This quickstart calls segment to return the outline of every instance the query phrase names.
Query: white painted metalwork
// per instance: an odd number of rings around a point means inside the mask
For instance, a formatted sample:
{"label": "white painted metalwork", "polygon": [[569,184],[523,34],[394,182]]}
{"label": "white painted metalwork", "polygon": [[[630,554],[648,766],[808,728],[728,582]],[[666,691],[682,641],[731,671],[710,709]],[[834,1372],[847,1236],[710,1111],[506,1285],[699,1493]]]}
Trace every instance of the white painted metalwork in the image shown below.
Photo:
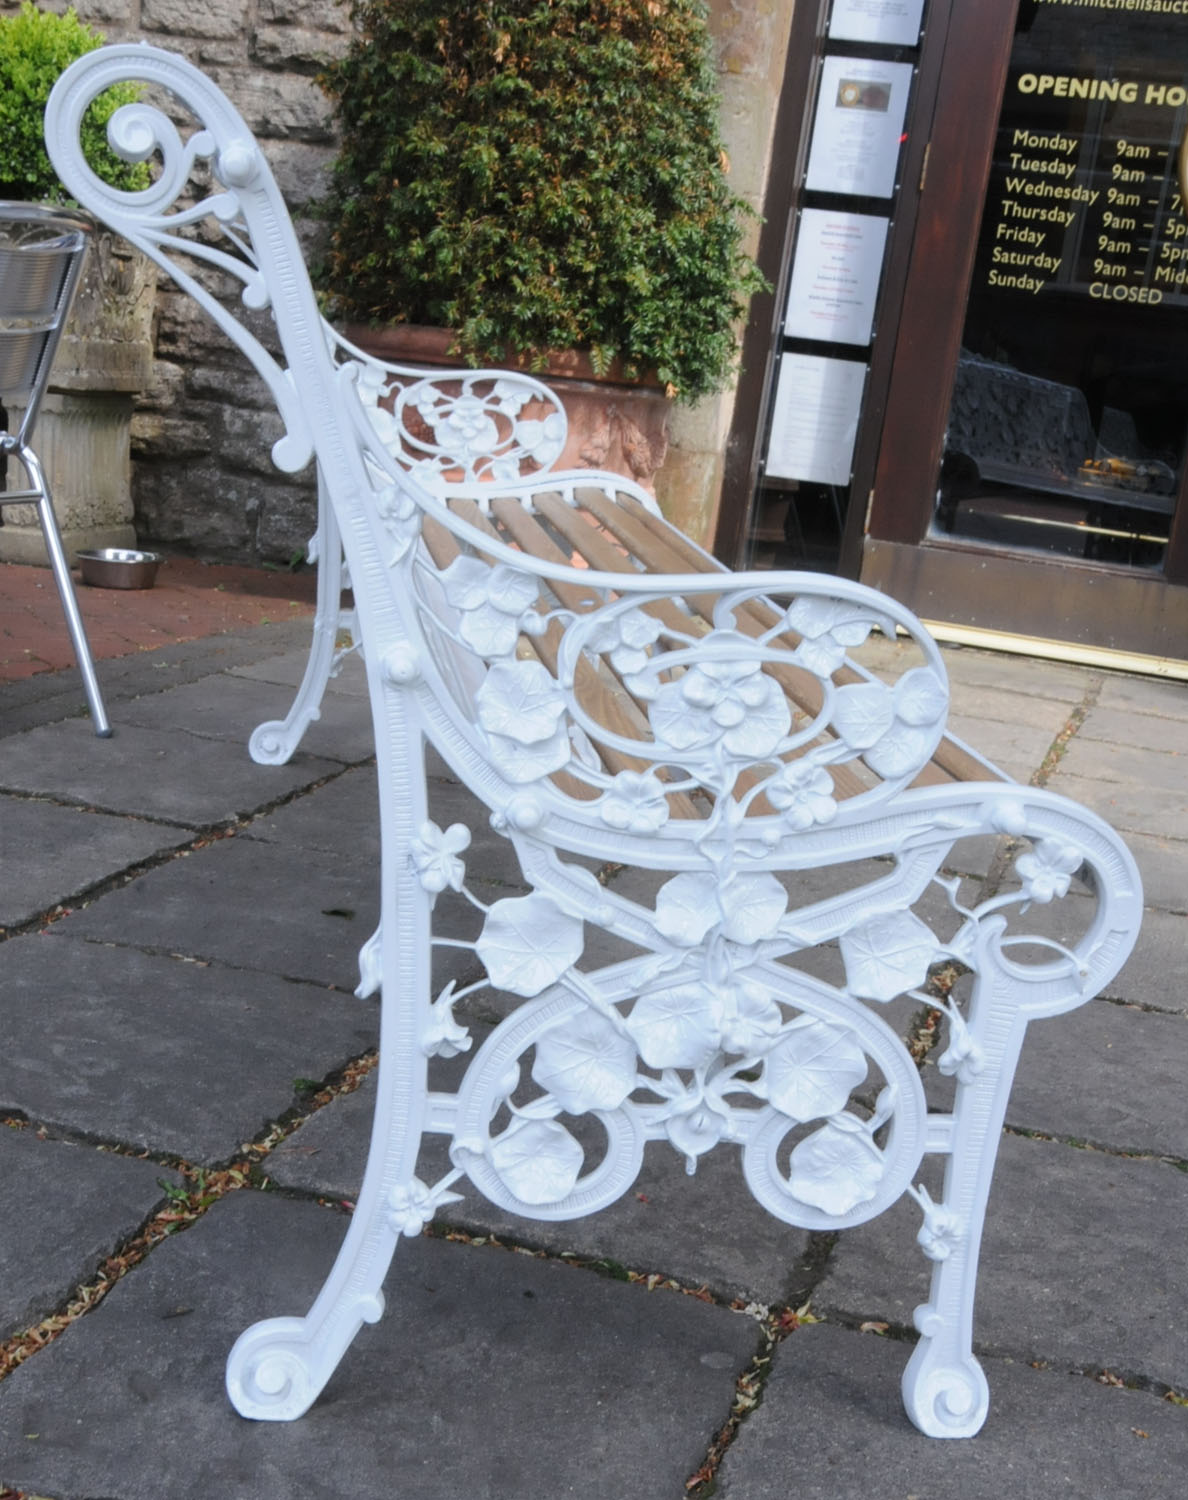
{"label": "white painted metalwork", "polygon": [[[909,1193],[922,1208],[921,1247],[935,1267],[902,1387],[909,1416],[925,1434],[953,1437],[976,1433],[987,1412],[987,1384],[971,1349],[979,1238],[1011,1079],[1028,1021],[1074,1008],[1099,991],[1131,952],[1141,917],[1140,881],[1131,855],[1103,821],[1056,795],[1003,779],[927,781],[943,735],[949,696],[942,658],[922,625],[896,603],[857,584],[820,575],[722,572],[608,476],[531,475],[455,484],[395,457],[357,363],[332,359],[287,214],[259,148],[226,98],[187,62],[144,46],[89,53],[62,76],[47,114],[50,156],[71,193],[177,277],[243,350],[272,391],[287,429],[272,457],[290,471],[316,457],[332,524],[349,564],[374,716],[382,823],[382,926],[360,955],[363,994],[383,988],[383,1043],[373,1141],[359,1202],[338,1261],[309,1314],[255,1324],[231,1351],[226,1384],[235,1407],[252,1418],[294,1419],[314,1400],[362,1323],[379,1319],[393,1249],[468,1183],[509,1211],[555,1221],[605,1207],[631,1188],[648,1143],[671,1147],[689,1172],[716,1146],[736,1147],[751,1193],[780,1220],[817,1231],[852,1228]],[[80,116],[96,92],[125,77],[168,88],[200,125],[184,142],[170,118],[145,104],[120,109],[109,130],[126,158],[159,160],[155,185],[137,195],[112,191],[89,174],[76,144]],[[467,881],[468,827],[431,822],[422,761],[430,743],[487,807],[531,893],[485,903]],[[475,989],[433,991],[434,917],[449,903],[468,903],[483,985],[519,1002],[480,1044],[454,1010]],[[946,1002],[940,1073],[952,1078],[952,1108],[928,1114],[918,1066],[879,1010],[905,996],[933,1005],[923,987],[939,964],[966,977]],[[182,252],[239,278],[248,309],[271,309],[285,365],[181,263]],[[955,842],[977,836],[1003,841],[999,892],[973,905],[948,867]],[[848,664],[872,631],[914,642],[915,660],[889,682]],[[1066,900],[1076,879],[1085,892],[1081,934],[1058,940],[1019,918]],[[575,855],[636,866],[651,893],[605,888]],[[417,1175],[423,1133],[447,1135],[452,1171],[432,1182]],[[632,956],[597,968],[585,956],[592,925],[629,945]],[[453,1056],[463,1073],[454,1091],[428,1089],[428,1059]],[[925,1152],[946,1158],[943,1193],[935,1202],[917,1180]],[[196,163],[210,161],[215,186],[190,206],[176,206]],[[805,871],[832,868],[838,894],[799,895]],[[230,245],[182,233],[214,217]],[[836,981],[816,977],[805,957],[834,954]],[[591,1151],[574,1119],[598,1120],[605,1142]],[[668,574],[648,566],[648,551],[685,562]]]}

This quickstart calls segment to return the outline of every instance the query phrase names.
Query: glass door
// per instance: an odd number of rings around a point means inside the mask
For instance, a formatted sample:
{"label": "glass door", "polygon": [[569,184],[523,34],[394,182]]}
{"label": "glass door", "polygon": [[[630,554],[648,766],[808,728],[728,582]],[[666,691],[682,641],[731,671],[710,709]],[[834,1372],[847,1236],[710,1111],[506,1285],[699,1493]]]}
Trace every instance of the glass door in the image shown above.
{"label": "glass door", "polygon": [[1178,169],[1188,116],[1188,15],[1127,5],[1033,0],[1020,6],[999,119],[947,425],[933,524],[942,535],[993,547],[1105,562],[1128,569],[1162,571],[1181,478],[1188,418],[1188,227]]}

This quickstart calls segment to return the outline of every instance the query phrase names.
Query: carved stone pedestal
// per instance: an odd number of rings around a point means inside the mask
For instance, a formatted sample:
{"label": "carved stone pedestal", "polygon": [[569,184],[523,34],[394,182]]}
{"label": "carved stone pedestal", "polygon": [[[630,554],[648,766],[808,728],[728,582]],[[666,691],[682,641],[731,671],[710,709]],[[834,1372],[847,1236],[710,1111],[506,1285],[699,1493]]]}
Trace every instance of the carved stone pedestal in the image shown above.
{"label": "carved stone pedestal", "polygon": [[[154,267],[144,257],[113,250],[111,234],[101,232],[95,238],[31,440],[46,470],[67,558],[84,548],[136,546],[131,491],[130,433],[134,393],[149,384],[152,360],[151,327],[156,280]],[[0,534],[0,561],[48,565],[44,540],[33,506],[6,507]],[[10,463],[8,485],[24,486],[24,475]],[[19,416],[8,412],[10,426]]]}

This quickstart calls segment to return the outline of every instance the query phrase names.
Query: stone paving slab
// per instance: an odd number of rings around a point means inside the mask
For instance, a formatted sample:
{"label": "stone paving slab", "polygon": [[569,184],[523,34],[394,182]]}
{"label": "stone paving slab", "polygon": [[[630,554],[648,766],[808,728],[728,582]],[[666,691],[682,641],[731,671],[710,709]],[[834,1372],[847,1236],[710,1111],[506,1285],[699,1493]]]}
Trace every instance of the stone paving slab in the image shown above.
{"label": "stone paving slab", "polygon": [[[1141,842],[1130,838],[1131,833],[1151,835],[1170,851],[1188,839],[1188,805],[1185,800],[1183,783],[1169,790],[1162,782],[1147,783],[1137,778],[1125,781],[1073,775],[1063,761],[1047,784],[1049,788],[1096,812],[1125,837],[1138,862],[1146,887],[1148,880]],[[1184,909],[1188,867],[1180,863],[1178,884],[1179,902],[1158,901],[1160,905],[1174,904],[1177,909]],[[1177,888],[1174,871],[1169,871],[1154,887],[1160,894]]]}
{"label": "stone paving slab", "polygon": [[[380,853],[378,793],[375,768],[370,766],[351,770],[294,801],[264,813],[243,831],[249,836],[283,844],[337,852],[371,860],[377,869]],[[433,777],[428,780],[429,819],[443,829],[460,821],[470,830],[470,842],[463,854],[469,881],[526,888],[512,843],[491,828],[487,810],[466,787],[451,779]],[[597,861],[582,861],[596,868]]]}
{"label": "stone paving slab", "polygon": [[0,1430],[9,1434],[0,1481],[60,1500],[157,1500],[183,1478],[186,1494],[274,1500],[380,1500],[400,1492],[424,1500],[556,1500],[602,1494],[624,1500],[676,1499],[730,1408],[735,1379],[756,1348],[755,1326],[747,1318],[687,1297],[630,1286],[552,1262],[421,1238],[400,1245],[387,1288],[388,1314],[377,1327],[365,1327],[319,1402],[296,1424],[253,1423],[236,1416],[223,1393],[223,1362],[236,1335],[257,1316],[304,1311],[337,1249],[346,1221],[329,1210],[260,1193],[239,1193],[215,1205],[195,1227],[162,1243],[99,1306],[0,1386]]}
{"label": "stone paving slab", "polygon": [[1035,697],[1050,701],[1060,701],[1075,706],[1082,701],[1098,675],[1094,670],[1035,658],[1024,659],[997,652],[960,647],[946,646],[943,651],[945,664],[951,683],[962,686],[1004,690],[1020,697]]}
{"label": "stone paving slab", "polygon": [[1142,882],[1144,903],[1148,913],[1154,908],[1181,915],[1188,911],[1188,841],[1157,834],[1146,835],[1127,828],[1124,832],[1125,841],[1136,861]]}
{"label": "stone paving slab", "polygon": [[[806,1233],[775,1220],[753,1200],[743,1180],[739,1151],[721,1148],[700,1159],[695,1176],[686,1175],[683,1159],[664,1143],[649,1144],[639,1178],[625,1196],[601,1212],[574,1221],[552,1223],[519,1217],[494,1205],[466,1180],[454,1186],[464,1201],[441,1208],[438,1221],[555,1252],[572,1251],[585,1258],[612,1260],[636,1271],[659,1272],[695,1287],[706,1283],[716,1295],[768,1304],[785,1302],[802,1279],[799,1267],[809,1242]],[[352,1201],[358,1195],[369,1144],[376,1078],[371,1073],[360,1088],[318,1111],[268,1157],[267,1175],[281,1186]],[[450,1170],[444,1136],[427,1141],[417,1170],[423,1181],[434,1182]]]}
{"label": "stone paving slab", "polygon": [[124,869],[189,841],[190,831],[23,798],[0,796],[0,849],[4,849],[0,873],[0,928],[13,927],[30,921]]}
{"label": "stone paving slab", "polygon": [[1167,717],[1147,713],[1137,720],[1134,714],[1123,709],[1097,706],[1087,716],[1077,732],[1077,738],[1086,741],[1128,746],[1138,744],[1148,751],[1181,756],[1188,745],[1188,724],[1185,717]]}
{"label": "stone paving slab", "polygon": [[181,1176],[152,1162],[137,1160],[90,1146],[40,1139],[33,1129],[0,1128],[0,1201],[4,1206],[0,1221],[0,1340],[33,1325],[62,1305],[76,1286],[93,1275],[101,1261],[137,1230],[165,1198],[158,1179],[179,1184]]}
{"label": "stone paving slab", "polygon": [[[1188,1174],[1157,1161],[1130,1159],[1007,1134],[1001,1144],[987,1218],[974,1328],[975,1347],[1020,1360],[1047,1360],[1064,1368],[1108,1368],[1127,1378],[1136,1376],[1188,1390],[1188,1347],[1183,1336],[1183,1288],[1188,1278],[1188,1239],[1183,1232],[1188,1208]],[[921,1211],[903,1198],[881,1218],[842,1234],[813,1300],[814,1310],[860,1319],[882,1319],[908,1328],[914,1307],[926,1299],[930,1268],[914,1242]],[[937,1196],[940,1173],[928,1158],[920,1177]]]}
{"label": "stone paving slab", "polygon": [[1018,723],[1012,718],[995,721],[955,714],[950,716],[948,727],[953,734],[967,742],[972,748],[1014,779],[1025,784],[1047,755],[1060,725],[1050,732],[1048,728]]}
{"label": "stone paving slab", "polygon": [[1150,792],[1167,793],[1166,801],[1183,814],[1188,803],[1188,754],[1165,751],[1148,744],[1121,743],[1077,737],[1070,742],[1060,763],[1060,775],[1113,783],[1135,784]]}
{"label": "stone paving slab", "polygon": [[[255,681],[279,684],[295,690],[302,682],[309,657],[308,650],[294,649],[247,665],[237,666],[232,669],[234,675]],[[327,695],[342,694],[367,699],[368,693],[365,668],[361,657],[356,651],[342,660],[336,674],[328,680]]]}
{"label": "stone paving slab", "polygon": [[950,705],[950,724],[957,717],[971,727],[955,731],[969,739],[979,749],[975,736],[996,726],[1007,724],[1034,731],[1048,746],[1066,725],[1074,705],[1064,700],[1020,693],[1015,682],[1005,680],[998,686],[964,681],[956,677],[951,680]]}
{"label": "stone paving slab", "polygon": [[347,852],[378,867],[380,852],[378,793],[374,765],[351,769],[292,801],[266,811],[251,821],[237,836],[332,854],[340,858]]}
{"label": "stone paving slab", "polygon": [[[292,694],[288,689],[226,673],[159,693],[145,695],[120,706],[120,724],[169,731],[177,730],[204,737],[235,742],[246,757],[251,734],[260,723],[284,719],[292,703]],[[371,759],[374,754],[374,736],[367,704],[350,695],[326,693],[321,706],[320,717],[309,725],[300,744],[303,753],[353,764]]]}
{"label": "stone paving slab", "polygon": [[[1102,708],[1120,709],[1130,714],[1152,715],[1188,721],[1188,683],[1166,679],[1107,673],[1104,677],[1098,700]],[[1145,727],[1125,737],[1130,740],[1148,732]]]}
{"label": "stone paving slab", "polygon": [[916,1432],[904,1414],[899,1393],[899,1377],[910,1350],[907,1344],[819,1324],[799,1329],[779,1347],[760,1407],[744,1422],[720,1469],[714,1500],[837,1500],[860,1496],[867,1500],[1095,1500],[1169,1500],[1181,1492],[1188,1455],[1188,1411],[1144,1393],[1104,1386],[1084,1377],[997,1361],[985,1364],[992,1397],[987,1424],[973,1440],[932,1440]]}
{"label": "stone paving slab", "polygon": [[0,986],[0,1036],[5,1037],[0,1069],[0,1107],[67,1130],[206,1163],[223,1161],[293,1104],[295,1078],[320,1079],[375,1044],[378,1018],[375,1003],[254,972],[200,965],[119,948],[36,934],[10,940],[3,949],[4,982]]}
{"label": "stone paving slab", "polygon": [[1188,1020],[1100,1000],[1052,1020],[1039,1020],[1029,1026],[1007,1112],[1008,1123],[1017,1128],[1083,1140],[1112,1150],[1167,1155],[1188,1161],[1188,1110],[1184,1109],[1188,1062]]}
{"label": "stone paving slab", "polygon": [[[1188,986],[1184,983],[1188,970],[1188,917],[1179,912],[1165,912],[1148,908],[1145,912],[1139,940],[1131,957],[1104,991],[1104,995],[1188,1015]],[[1182,870],[1188,877],[1188,851]],[[1188,901],[1188,888],[1182,894]]]}
{"label": "stone paving slab", "polygon": [[140,879],[105,895],[55,925],[55,935],[151,948],[351,990],[358,982],[358,952],[377,924],[379,872],[374,860],[304,850],[298,867],[284,849],[239,836],[224,839],[144,874]]}
{"label": "stone paving slab", "polygon": [[273,803],[340,770],[340,763],[298,753],[286,767],[261,767],[251,761],[244,746],[187,734],[120,725],[110,740],[96,739],[87,720],[73,719],[0,740],[0,791],[31,793],[93,807],[102,811],[160,819],[186,825],[209,825],[233,820]]}

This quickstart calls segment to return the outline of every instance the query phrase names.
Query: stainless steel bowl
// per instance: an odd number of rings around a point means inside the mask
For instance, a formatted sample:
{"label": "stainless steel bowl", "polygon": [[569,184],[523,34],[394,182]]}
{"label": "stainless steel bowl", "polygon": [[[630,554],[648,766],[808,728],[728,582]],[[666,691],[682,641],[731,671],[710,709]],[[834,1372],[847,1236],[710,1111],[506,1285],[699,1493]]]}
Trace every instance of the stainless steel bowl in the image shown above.
{"label": "stainless steel bowl", "polygon": [[122,589],[147,589],[153,586],[161,559],[158,554],[130,549],[105,548],[77,552],[83,583],[92,586]]}

